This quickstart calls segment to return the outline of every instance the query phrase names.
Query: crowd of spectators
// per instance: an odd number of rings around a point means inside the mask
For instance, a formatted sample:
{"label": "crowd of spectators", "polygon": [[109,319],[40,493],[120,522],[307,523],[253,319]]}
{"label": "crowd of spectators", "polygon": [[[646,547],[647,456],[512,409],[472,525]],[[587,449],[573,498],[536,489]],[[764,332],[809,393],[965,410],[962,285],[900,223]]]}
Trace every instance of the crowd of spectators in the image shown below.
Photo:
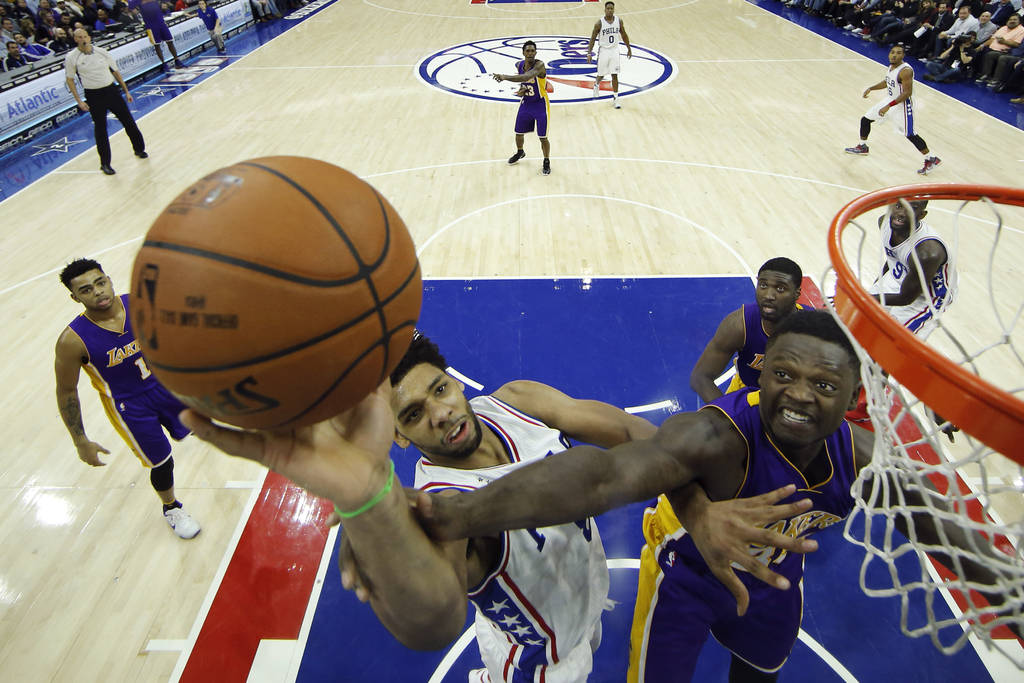
{"label": "crowd of spectators", "polygon": [[907,58],[922,60],[924,67],[923,79],[938,82],[966,81],[987,87],[995,92],[1016,95],[1011,102],[1024,104],[1024,35],[1022,0],[996,0],[986,3],[981,0],[782,0],[785,5],[828,20],[840,28],[867,41],[883,45],[904,44]]}
{"label": "crowd of spectators", "polygon": [[[5,46],[1,71],[11,71],[63,54],[76,47],[72,34],[76,28],[85,28],[95,39],[120,34],[130,34],[145,31],[139,9],[130,8],[126,0],[0,0],[0,40]],[[216,28],[202,15],[215,13],[212,7],[199,13],[199,0],[161,0],[160,6],[165,17],[177,12],[196,13],[206,24],[216,47],[223,53],[224,47],[219,24],[214,21]],[[307,4],[309,0],[249,0],[257,22],[268,22],[282,17],[282,12]]]}

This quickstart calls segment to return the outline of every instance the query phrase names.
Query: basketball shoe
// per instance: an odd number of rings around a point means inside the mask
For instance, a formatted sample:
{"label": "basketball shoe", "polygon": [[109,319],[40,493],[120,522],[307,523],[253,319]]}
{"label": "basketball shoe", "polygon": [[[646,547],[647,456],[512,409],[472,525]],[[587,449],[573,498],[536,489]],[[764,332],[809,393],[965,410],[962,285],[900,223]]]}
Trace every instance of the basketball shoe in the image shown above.
{"label": "basketball shoe", "polygon": [[176,507],[164,512],[165,519],[176,535],[183,539],[190,539],[196,536],[201,530],[200,525],[186,512],[180,507]]}
{"label": "basketball shoe", "polygon": [[513,155],[509,159],[507,164],[511,165],[517,164],[520,160],[526,156],[524,150],[520,149]]}
{"label": "basketball shoe", "polygon": [[550,175],[551,171],[550,162],[548,158],[544,158],[542,166],[542,175]]}
{"label": "basketball shoe", "polygon": [[926,175],[929,173],[942,163],[940,158],[932,156],[925,159],[923,167],[916,172],[922,175]]}
{"label": "basketball shoe", "polygon": [[869,151],[868,147],[865,143],[861,143],[853,147],[845,148],[845,152],[856,155],[868,155]]}

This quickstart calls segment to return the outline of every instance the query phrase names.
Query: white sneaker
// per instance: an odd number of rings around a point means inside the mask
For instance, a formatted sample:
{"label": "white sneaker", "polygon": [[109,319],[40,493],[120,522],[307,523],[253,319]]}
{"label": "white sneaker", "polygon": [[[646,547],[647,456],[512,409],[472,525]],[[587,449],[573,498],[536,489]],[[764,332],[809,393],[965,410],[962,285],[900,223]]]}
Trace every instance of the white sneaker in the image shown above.
{"label": "white sneaker", "polygon": [[621,109],[621,105],[619,103],[617,99],[614,102],[614,108],[617,109]]}
{"label": "white sneaker", "polygon": [[178,507],[164,512],[164,516],[170,526],[176,535],[183,539],[190,539],[196,536],[201,530],[200,525],[182,508]]}

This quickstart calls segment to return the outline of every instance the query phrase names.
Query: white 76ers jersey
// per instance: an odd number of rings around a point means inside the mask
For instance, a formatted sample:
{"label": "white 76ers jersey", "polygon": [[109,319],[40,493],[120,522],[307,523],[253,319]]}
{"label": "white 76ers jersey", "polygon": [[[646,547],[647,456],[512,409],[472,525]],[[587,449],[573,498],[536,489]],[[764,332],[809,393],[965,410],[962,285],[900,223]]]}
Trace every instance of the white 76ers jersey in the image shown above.
{"label": "white 76ers jersey", "polygon": [[[501,545],[498,562],[480,584],[470,588],[469,597],[476,607],[476,627],[478,643],[492,681],[538,681],[576,683],[586,680],[592,666],[592,652],[599,642],[601,615],[608,597],[609,580],[605,554],[595,522],[591,518],[557,526],[504,532],[498,539]],[[460,469],[437,466],[422,457],[416,465],[415,487],[428,491],[448,489],[470,490],[481,487],[519,467],[566,449],[567,444],[559,432],[491,396],[480,396],[469,401],[484,430],[489,428],[500,438],[512,460],[510,464],[480,469]]]}
{"label": "white 76ers jersey", "polygon": [[905,279],[909,273],[916,272],[917,266],[913,257],[913,252],[920,243],[927,240],[934,240],[940,243],[946,251],[947,261],[941,266],[916,300],[908,306],[915,308],[927,309],[930,301],[936,310],[941,310],[951,304],[956,298],[958,285],[955,255],[941,237],[922,220],[906,240],[894,247],[890,245],[892,231],[889,221],[883,221],[881,236],[886,258],[887,270],[871,289],[871,293],[885,293],[894,294],[899,292]]}
{"label": "white 76ers jersey", "polygon": [[600,18],[601,28],[598,38],[598,42],[599,50],[608,50],[617,53],[620,39],[620,19],[616,15],[610,23],[603,16]]}
{"label": "white 76ers jersey", "polygon": [[[888,94],[890,98],[895,98],[902,94],[902,84],[899,79],[899,75],[904,69],[911,69],[911,77],[913,77],[913,71],[910,65],[905,62],[894,70],[890,69],[886,74],[885,80]],[[904,102],[910,102],[910,97]]]}

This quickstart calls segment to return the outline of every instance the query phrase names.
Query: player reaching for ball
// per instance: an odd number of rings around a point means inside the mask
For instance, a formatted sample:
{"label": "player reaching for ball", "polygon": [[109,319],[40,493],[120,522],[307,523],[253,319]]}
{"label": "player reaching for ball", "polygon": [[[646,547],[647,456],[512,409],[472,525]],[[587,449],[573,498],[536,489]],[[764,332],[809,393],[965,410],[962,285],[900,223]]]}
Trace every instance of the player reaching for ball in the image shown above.
{"label": "player reaching for ball", "polygon": [[[592,668],[592,655],[600,641],[602,611],[609,591],[606,561],[598,530],[592,519],[442,543],[430,541],[412,515],[406,497],[394,483],[394,468],[387,454],[392,438],[402,446],[414,443],[423,455],[417,465],[416,486],[443,495],[478,487],[568,447],[567,438],[609,447],[654,433],[651,423],[602,402],[574,399],[549,386],[529,381],[510,381],[491,395],[466,400],[461,383],[445,374],[447,363],[433,343],[419,335],[385,384],[346,415],[293,432],[236,432],[218,427],[189,411],[183,418],[198,436],[227,452],[259,461],[336,504],[346,531],[341,553],[343,583],[370,603],[383,624],[407,647],[437,650],[458,637],[465,622],[467,596],[477,606],[476,634],[486,668],[473,671],[470,681],[543,680],[551,683],[584,681]],[[707,504],[706,497],[693,496],[694,507],[682,512],[692,533],[703,534],[718,554],[723,543],[746,547],[739,534],[798,550],[798,542],[761,529],[736,527],[736,514],[763,524],[797,513],[804,504],[772,507],[771,503],[794,491],[790,488],[750,501]],[[765,578],[768,570],[747,558],[746,564]],[[699,519],[686,514],[690,509],[702,512]],[[724,565],[744,554],[722,558]]]}
{"label": "player reaching for ball", "polygon": [[61,416],[73,440],[80,460],[94,467],[105,465],[98,454],[111,452],[88,438],[85,432],[77,388],[81,369],[85,370],[97,390],[106,413],[114,427],[145,467],[150,468],[150,480],[162,502],[164,517],[176,535],[184,539],[194,538],[200,531],[200,526],[183,508],[175,496],[171,448],[163,430],[167,430],[175,440],[181,440],[190,433],[177,418],[184,406],[157,381],[147,366],[131,327],[127,309],[127,295],[116,296],[110,279],[96,260],[78,259],[67,265],[60,274],[61,281],[71,293],[71,298],[86,309],[66,327],[57,341],[55,367],[57,400]]}

